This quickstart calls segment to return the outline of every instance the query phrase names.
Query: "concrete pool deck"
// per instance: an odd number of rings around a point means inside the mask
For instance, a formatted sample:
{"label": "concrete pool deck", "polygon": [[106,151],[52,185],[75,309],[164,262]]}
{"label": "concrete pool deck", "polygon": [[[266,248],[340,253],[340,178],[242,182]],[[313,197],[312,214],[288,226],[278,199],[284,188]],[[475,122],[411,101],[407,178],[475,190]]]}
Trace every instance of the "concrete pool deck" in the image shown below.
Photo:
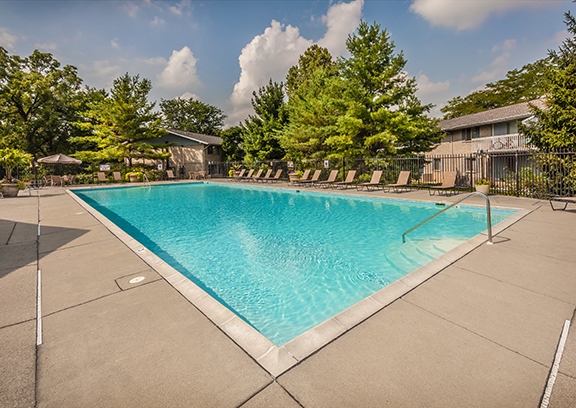
{"label": "concrete pool deck", "polygon": [[[494,246],[482,245],[277,377],[272,376],[136,254],[60,188],[54,187],[40,190],[39,196],[0,199],[0,406],[85,406],[187,406],[244,407],[421,406],[536,407],[540,404],[565,320],[573,320],[576,298],[576,208],[554,213],[545,201],[491,195],[492,206],[530,209],[531,213],[496,236]],[[576,329],[571,328],[549,407],[576,406]],[[398,194],[371,192],[366,195],[419,200],[453,201],[463,196],[429,197],[425,190]],[[37,346],[36,270],[42,270],[42,344]],[[143,276],[143,282],[130,283],[131,278]],[[41,234],[37,240],[38,218],[41,222]],[[474,197],[468,202],[482,204],[481,199]]]}

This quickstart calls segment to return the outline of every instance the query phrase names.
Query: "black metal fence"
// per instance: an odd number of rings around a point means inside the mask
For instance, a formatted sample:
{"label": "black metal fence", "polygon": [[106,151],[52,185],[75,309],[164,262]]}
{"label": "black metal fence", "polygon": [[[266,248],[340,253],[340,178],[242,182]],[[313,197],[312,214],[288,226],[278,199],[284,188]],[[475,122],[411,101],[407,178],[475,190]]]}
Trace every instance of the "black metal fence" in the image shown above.
{"label": "black metal fence", "polygon": [[321,179],[326,179],[330,171],[335,169],[339,170],[338,180],[343,180],[349,170],[356,169],[356,179],[360,182],[369,181],[374,170],[382,170],[382,183],[396,183],[400,171],[410,171],[412,185],[416,188],[424,188],[428,186],[442,183],[446,172],[456,172],[457,178],[456,187],[463,190],[473,190],[477,180],[489,180],[491,192],[495,194],[540,198],[550,195],[572,196],[576,195],[576,151],[561,151],[547,152],[528,150],[516,151],[442,155],[421,155],[409,157],[325,160],[279,161],[262,161],[249,163],[233,162],[218,163],[224,174],[233,177],[234,170],[245,168],[283,170],[283,178],[287,180],[289,172],[301,172],[306,169],[322,170]]}

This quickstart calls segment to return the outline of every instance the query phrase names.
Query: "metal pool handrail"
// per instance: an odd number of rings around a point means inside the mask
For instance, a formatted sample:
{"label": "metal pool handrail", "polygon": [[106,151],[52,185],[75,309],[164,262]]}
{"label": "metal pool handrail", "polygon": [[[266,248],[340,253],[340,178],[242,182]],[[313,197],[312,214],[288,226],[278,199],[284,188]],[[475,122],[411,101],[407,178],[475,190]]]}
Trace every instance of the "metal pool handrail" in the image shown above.
{"label": "metal pool handrail", "polygon": [[149,186],[147,187],[151,187],[151,184],[149,180],[146,175],[146,174],[143,173],[143,179],[146,183]]}
{"label": "metal pool handrail", "polygon": [[492,235],[491,215],[490,208],[490,202],[488,197],[484,194],[480,192],[471,192],[455,202],[446,207],[437,213],[431,216],[408,230],[402,234],[402,242],[405,243],[406,241],[406,235],[411,232],[443,213],[449,209],[470,197],[474,195],[478,195],[484,198],[486,203],[487,220],[488,240],[488,244],[493,244]]}

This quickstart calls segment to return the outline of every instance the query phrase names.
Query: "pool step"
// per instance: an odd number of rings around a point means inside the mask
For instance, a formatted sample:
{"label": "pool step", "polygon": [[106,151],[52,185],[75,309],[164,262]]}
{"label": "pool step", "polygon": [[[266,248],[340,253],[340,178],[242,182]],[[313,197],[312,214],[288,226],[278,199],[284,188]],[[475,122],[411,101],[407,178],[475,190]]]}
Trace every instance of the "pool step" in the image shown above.
{"label": "pool step", "polygon": [[385,253],[386,258],[393,268],[401,272],[406,273],[418,268],[437,258],[447,252],[464,242],[464,239],[447,238],[443,239],[435,239],[409,240],[403,244],[399,242],[388,246]]}

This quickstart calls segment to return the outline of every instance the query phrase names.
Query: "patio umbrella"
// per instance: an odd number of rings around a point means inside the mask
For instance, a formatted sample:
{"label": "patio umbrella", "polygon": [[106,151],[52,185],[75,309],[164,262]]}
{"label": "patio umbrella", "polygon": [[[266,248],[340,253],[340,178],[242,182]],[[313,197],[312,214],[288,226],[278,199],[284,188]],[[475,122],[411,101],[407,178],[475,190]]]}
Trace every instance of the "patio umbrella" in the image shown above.
{"label": "patio umbrella", "polygon": [[56,154],[54,155],[53,155],[38,159],[37,162],[41,163],[52,164],[81,164],[82,162],[83,161],[68,156],[63,154]]}

